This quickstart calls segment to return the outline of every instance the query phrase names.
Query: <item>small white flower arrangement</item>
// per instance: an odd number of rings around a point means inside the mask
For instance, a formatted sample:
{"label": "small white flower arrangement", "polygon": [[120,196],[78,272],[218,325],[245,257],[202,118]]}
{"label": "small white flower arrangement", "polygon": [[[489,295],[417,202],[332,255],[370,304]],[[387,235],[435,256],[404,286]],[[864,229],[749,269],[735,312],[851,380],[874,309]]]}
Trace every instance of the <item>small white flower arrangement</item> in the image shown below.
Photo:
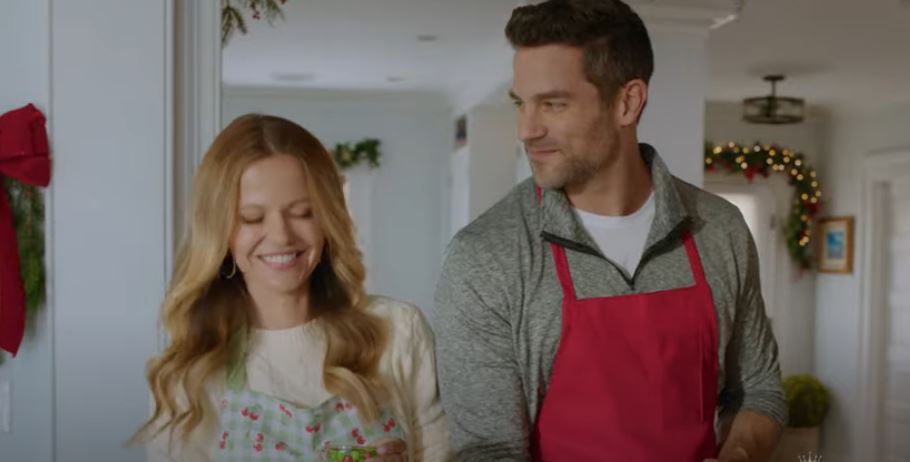
{"label": "small white flower arrangement", "polygon": [[799,456],[799,462],[821,462],[823,456],[810,452],[808,454],[802,455]]}

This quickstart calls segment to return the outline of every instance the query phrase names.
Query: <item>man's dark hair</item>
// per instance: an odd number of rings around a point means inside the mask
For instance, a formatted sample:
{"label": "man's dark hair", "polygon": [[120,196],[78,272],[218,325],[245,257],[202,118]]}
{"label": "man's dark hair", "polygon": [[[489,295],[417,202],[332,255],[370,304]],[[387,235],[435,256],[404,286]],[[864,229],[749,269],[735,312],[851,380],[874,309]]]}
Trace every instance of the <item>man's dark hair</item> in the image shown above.
{"label": "man's dark hair", "polygon": [[650,38],[641,18],[625,3],[619,0],[550,0],[537,4],[515,8],[505,30],[506,37],[514,48],[533,47],[555,44],[569,45],[583,49],[584,69],[587,79],[597,87],[603,101],[609,105],[617,90],[631,80],[640,79],[648,83],[655,67]]}

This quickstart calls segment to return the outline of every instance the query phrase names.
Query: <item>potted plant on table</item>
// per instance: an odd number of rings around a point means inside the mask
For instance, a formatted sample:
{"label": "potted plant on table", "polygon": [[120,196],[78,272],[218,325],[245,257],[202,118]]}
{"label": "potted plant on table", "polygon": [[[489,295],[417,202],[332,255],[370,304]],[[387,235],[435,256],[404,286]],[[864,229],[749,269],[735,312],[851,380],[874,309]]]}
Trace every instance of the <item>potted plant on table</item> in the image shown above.
{"label": "potted plant on table", "polygon": [[779,462],[798,462],[800,456],[805,456],[809,453],[818,453],[820,437],[820,428],[829,409],[830,403],[830,391],[816,378],[810,374],[799,374],[787,377],[783,382],[789,413],[788,423],[783,432],[773,460]]}

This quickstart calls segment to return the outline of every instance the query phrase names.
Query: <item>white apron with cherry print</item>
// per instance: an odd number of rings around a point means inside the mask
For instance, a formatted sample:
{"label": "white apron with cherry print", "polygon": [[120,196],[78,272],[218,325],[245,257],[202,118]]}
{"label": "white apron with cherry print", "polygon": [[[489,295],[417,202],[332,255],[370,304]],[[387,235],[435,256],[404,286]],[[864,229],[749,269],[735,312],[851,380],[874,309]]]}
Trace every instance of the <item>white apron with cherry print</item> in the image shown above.
{"label": "white apron with cherry print", "polygon": [[286,401],[248,389],[245,382],[245,371],[235,371],[229,378],[225,394],[220,404],[220,429],[214,452],[216,461],[227,462],[294,461],[321,461],[326,448],[333,447],[374,445],[377,441],[387,439],[405,439],[401,428],[388,410],[382,409],[380,421],[368,425],[361,422],[354,406],[334,396],[314,408],[299,409]]}

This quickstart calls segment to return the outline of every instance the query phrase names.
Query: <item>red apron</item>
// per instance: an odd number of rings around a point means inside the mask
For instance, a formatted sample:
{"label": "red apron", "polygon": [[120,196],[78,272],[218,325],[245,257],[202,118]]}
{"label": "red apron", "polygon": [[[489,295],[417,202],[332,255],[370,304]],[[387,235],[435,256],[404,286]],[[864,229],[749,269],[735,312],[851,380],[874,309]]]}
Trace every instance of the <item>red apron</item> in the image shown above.
{"label": "red apron", "polygon": [[535,424],[532,446],[535,461],[699,462],[717,455],[714,427],[717,380],[717,328],[713,301],[693,239],[687,231],[683,238],[695,284],[690,287],[650,293],[578,300],[576,296],[564,248],[550,244],[563,293],[561,338],[551,373],[551,380]]}

